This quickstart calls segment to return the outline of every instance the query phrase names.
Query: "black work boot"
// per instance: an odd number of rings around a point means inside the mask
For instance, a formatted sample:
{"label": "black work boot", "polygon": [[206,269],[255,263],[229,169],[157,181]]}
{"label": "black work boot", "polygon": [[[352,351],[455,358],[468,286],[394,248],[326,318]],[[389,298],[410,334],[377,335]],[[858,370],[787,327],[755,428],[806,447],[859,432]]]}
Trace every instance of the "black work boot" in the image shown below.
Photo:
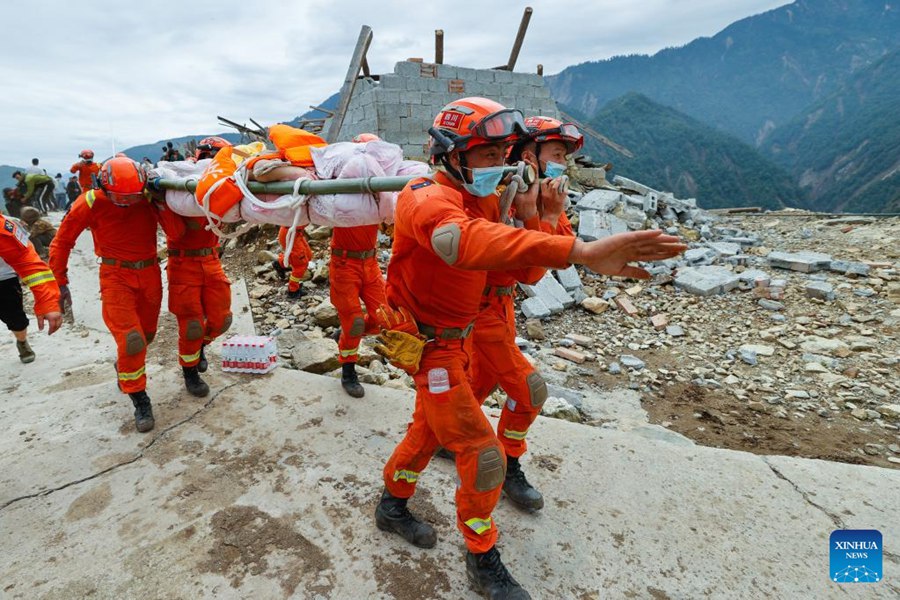
{"label": "black work boot", "polygon": [[135,425],[138,432],[146,432],[151,430],[155,427],[155,422],[152,411],[151,401],[145,391],[141,391],[129,394],[135,408],[134,416],[135,420]]}
{"label": "black work boot", "polygon": [[209,387],[200,377],[197,365],[192,367],[182,367],[185,385],[189,393],[197,397],[204,397],[208,395],[209,391]]}
{"label": "black work boot", "polygon": [[363,397],[365,394],[364,388],[359,382],[355,368],[355,363],[344,363],[342,366],[342,371],[341,384],[345,391],[351,396],[357,398]]}
{"label": "black work boot", "polygon": [[491,600],[530,600],[531,596],[518,583],[510,574],[502,562],[496,547],[492,547],[488,552],[481,554],[466,553],[466,568],[468,579],[475,589]]}
{"label": "black work boot", "polygon": [[522,469],[518,458],[507,457],[507,468],[505,480],[503,486],[503,490],[509,499],[519,507],[528,511],[533,512],[542,509],[544,505],[544,500],[542,494],[538,491],[528,482]]}
{"label": "black work boot", "polygon": [[36,356],[34,352],[30,346],[27,340],[19,341],[17,339],[16,344],[20,360],[23,363],[30,363],[34,361]]}
{"label": "black work boot", "polygon": [[202,344],[200,351],[200,356],[199,361],[197,365],[197,368],[200,373],[205,373],[208,368],[208,362],[205,355],[205,348],[206,344]]}
{"label": "black work boot", "polygon": [[272,261],[272,266],[275,270],[278,277],[282,280],[286,280],[289,270],[282,265],[278,259]]}
{"label": "black work boot", "polygon": [[394,497],[385,488],[375,512],[376,525],[380,530],[397,533],[411,544],[421,548],[433,548],[436,543],[436,532],[432,526],[419,520],[411,514],[407,507],[407,499]]}
{"label": "black work boot", "polygon": [[301,285],[297,290],[288,290],[286,294],[288,298],[293,299],[298,299],[302,297],[306,294]]}

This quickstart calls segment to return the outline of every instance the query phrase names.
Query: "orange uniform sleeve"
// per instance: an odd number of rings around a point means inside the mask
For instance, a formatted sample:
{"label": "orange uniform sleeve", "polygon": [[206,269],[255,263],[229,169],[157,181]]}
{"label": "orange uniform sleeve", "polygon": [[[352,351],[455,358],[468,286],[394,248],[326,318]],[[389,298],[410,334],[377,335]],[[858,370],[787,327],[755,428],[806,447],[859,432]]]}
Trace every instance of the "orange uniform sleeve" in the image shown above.
{"label": "orange uniform sleeve", "polygon": [[73,173],[78,173],[80,170],[80,163],[74,163],[70,168],[70,172]]}
{"label": "orange uniform sleeve", "polygon": [[557,223],[557,227],[555,233],[558,235],[563,235],[567,236],[574,237],[574,231],[571,222],[565,213],[562,213],[559,218]]}
{"label": "orange uniform sleeve", "polygon": [[[543,277],[546,272],[546,268],[542,267],[530,267],[523,269],[512,270],[507,273],[518,282],[531,285],[538,282]],[[542,221],[537,214],[530,219],[522,222],[526,230],[539,231],[543,231],[547,233],[554,233],[551,229],[550,225]]]}
{"label": "orange uniform sleeve", "polygon": [[32,292],[35,298],[35,312],[38,316],[59,310],[59,300],[60,294],[58,286],[53,274],[48,265],[41,260],[33,246],[28,240],[28,233],[9,220],[0,215],[0,256],[17,274],[21,280]]}
{"label": "orange uniform sleeve", "polygon": [[68,285],[67,272],[67,265],[70,254],[80,234],[90,225],[91,209],[86,200],[87,192],[82,194],[75,200],[68,214],[64,217],[50,246],[49,255],[49,266],[60,285]]}
{"label": "orange uniform sleeve", "polygon": [[437,184],[423,184],[412,182],[402,191],[398,199],[396,223],[401,223],[420,245],[427,248],[456,268],[471,270],[506,270],[539,267],[566,268],[575,238],[552,235],[544,232],[520,229],[479,218],[471,218],[463,209],[459,193]]}

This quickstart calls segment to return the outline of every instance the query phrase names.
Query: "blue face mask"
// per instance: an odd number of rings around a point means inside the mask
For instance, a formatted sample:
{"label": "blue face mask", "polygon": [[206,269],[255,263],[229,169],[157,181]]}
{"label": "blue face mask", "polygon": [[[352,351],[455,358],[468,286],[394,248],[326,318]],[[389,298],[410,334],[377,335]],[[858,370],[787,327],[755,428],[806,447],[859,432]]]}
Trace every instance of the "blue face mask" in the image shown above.
{"label": "blue face mask", "polygon": [[548,161],[544,169],[544,173],[547,178],[555,178],[560,176],[564,174],[567,166],[552,161]]}
{"label": "blue face mask", "polygon": [[471,195],[478,197],[487,197],[494,193],[504,174],[504,166],[490,167],[468,169],[472,175],[472,183],[464,183],[463,186]]}

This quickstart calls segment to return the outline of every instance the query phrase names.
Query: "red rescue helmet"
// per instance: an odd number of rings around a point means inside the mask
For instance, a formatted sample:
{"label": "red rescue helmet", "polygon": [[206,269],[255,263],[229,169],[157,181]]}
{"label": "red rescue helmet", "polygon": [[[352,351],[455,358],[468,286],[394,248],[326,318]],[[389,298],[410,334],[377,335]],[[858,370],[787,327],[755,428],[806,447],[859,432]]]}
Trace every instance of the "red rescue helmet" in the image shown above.
{"label": "red rescue helmet", "polygon": [[567,154],[571,154],[580,149],[583,145],[583,136],[575,125],[571,123],[564,123],[554,118],[543,116],[535,116],[525,119],[525,124],[529,131],[529,139],[533,140],[538,143],[550,141],[562,141],[567,146]]}
{"label": "red rescue helmet", "polygon": [[374,134],[370,133],[360,133],[351,140],[355,143],[364,143],[376,141],[381,141],[381,138]]}
{"label": "red rescue helmet", "polygon": [[113,203],[120,206],[130,206],[144,199],[143,191],[147,180],[147,174],[141,165],[127,157],[115,157],[106,161],[101,167],[97,183]]}
{"label": "red rescue helmet", "polygon": [[195,154],[195,159],[199,160],[213,157],[220,149],[231,145],[231,143],[220,137],[216,136],[212,136],[203,139],[197,144],[197,148]]}
{"label": "red rescue helmet", "polygon": [[511,141],[527,134],[527,130],[522,113],[515,109],[509,109],[492,100],[479,97],[471,97],[454,101],[445,106],[437,115],[429,132],[432,138],[431,150],[432,160],[454,150],[465,151],[480,145]]}
{"label": "red rescue helmet", "polygon": [[88,149],[84,149],[79,153],[79,157],[86,160],[92,160],[94,157],[94,153],[92,150]]}

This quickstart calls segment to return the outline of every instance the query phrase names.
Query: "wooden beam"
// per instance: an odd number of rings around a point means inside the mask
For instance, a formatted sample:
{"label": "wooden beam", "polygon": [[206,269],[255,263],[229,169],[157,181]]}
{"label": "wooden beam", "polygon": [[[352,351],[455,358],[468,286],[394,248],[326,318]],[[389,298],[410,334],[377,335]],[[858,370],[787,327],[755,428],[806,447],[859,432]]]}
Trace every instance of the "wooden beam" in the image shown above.
{"label": "wooden beam", "polygon": [[311,105],[309,105],[309,108],[324,113],[330,117],[334,115],[333,111],[322,107]]}
{"label": "wooden beam", "polygon": [[361,29],[341,91],[341,97],[329,127],[326,137],[328,143],[336,142],[346,114],[357,79],[373,36],[372,29],[364,24]]}
{"label": "wooden beam", "polygon": [[443,30],[439,29],[435,31],[435,64],[443,64],[444,52],[444,47],[443,43],[444,39],[444,34]]}
{"label": "wooden beam", "polygon": [[367,60],[367,58],[364,54],[362,61],[362,71],[364,76],[366,77],[370,77],[371,75],[369,66]]}
{"label": "wooden beam", "polygon": [[533,10],[531,7],[526,7],[521,21],[509,59],[505,70],[513,71],[524,39]]}
{"label": "wooden beam", "polygon": [[538,64],[537,67],[537,73],[539,76],[543,76],[543,66],[542,64]]}
{"label": "wooden beam", "polygon": [[620,145],[588,126],[583,124],[561,110],[560,115],[564,121],[570,122],[574,124],[584,133],[592,137],[601,143],[607,146],[629,158],[634,158],[634,154],[625,147]]}

